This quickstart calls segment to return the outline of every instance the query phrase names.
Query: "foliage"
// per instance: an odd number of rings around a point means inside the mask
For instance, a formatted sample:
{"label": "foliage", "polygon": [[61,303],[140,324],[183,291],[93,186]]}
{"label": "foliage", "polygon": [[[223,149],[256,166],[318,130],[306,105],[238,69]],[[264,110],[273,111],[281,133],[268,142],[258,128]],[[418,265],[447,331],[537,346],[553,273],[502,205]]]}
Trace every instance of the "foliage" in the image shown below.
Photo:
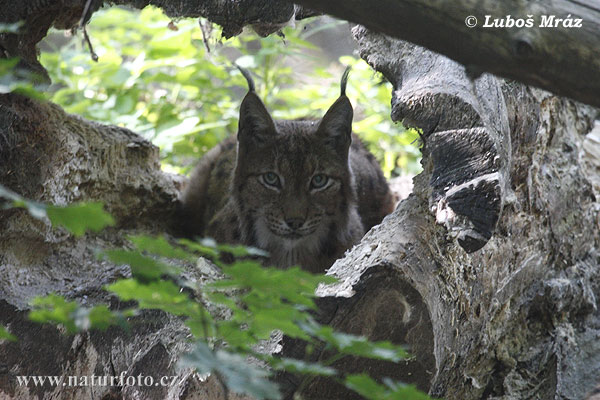
{"label": "foliage", "polygon": [[362,374],[346,376],[346,386],[354,390],[368,400],[404,400],[408,399],[421,400],[431,399],[427,395],[419,391],[413,385],[405,385],[385,378],[382,386],[367,375]]}
{"label": "foliage", "polygon": [[[220,43],[214,38],[220,33],[216,30],[206,40],[212,51],[207,52],[197,20],[181,19],[174,24],[157,9],[148,7],[139,12],[114,7],[94,13],[88,29],[100,61],[93,62],[84,44],[79,41],[71,41],[61,47],[55,43],[63,41],[56,32],[45,44],[55,50],[43,52],[40,58],[54,82],[51,100],[61,105],[68,111],[92,119],[123,126],[139,133],[160,146],[164,167],[181,173],[206,151],[228,135],[236,131],[239,104],[246,89],[246,82],[232,66],[232,59],[253,72],[259,94],[276,118],[320,117],[339,95],[339,81],[343,68],[340,64],[315,69],[306,77],[290,66],[312,61],[307,52],[317,55],[318,49],[305,38],[329,26],[300,23],[294,28],[284,27],[285,40],[273,35],[264,39],[248,32]],[[347,93],[357,108],[354,127],[381,162],[386,175],[418,172],[419,151],[413,143],[418,136],[415,131],[407,131],[391,122],[389,116],[391,85],[374,73],[364,61],[344,56],[340,63],[354,65]]]}
{"label": "foliage", "polygon": [[98,232],[107,226],[114,225],[114,220],[111,215],[103,211],[103,204],[99,202],[87,202],[85,203],[73,204],[68,207],[64,207],[51,205],[46,206],[46,213],[48,217],[53,224],[65,227],[76,237],[82,236],[88,230]]}
{"label": "foliage", "polygon": [[17,338],[8,331],[7,328],[1,325],[0,326],[0,343],[2,340],[15,341],[17,340]]}
{"label": "foliage", "polygon": [[183,358],[181,364],[184,366],[193,367],[200,373],[214,373],[222,379],[228,388],[228,389],[237,393],[247,393],[258,399],[280,399],[280,395],[276,384],[273,383],[268,380],[269,373],[265,370],[248,364],[242,355],[222,350],[213,350],[205,343],[201,342],[197,342],[194,350]]}
{"label": "foliage", "polygon": [[19,195],[1,185],[0,186],[0,198],[8,201],[4,204],[0,201],[0,208],[24,208],[28,210],[29,214],[36,218],[41,219],[48,218],[53,225],[64,227],[76,237],[80,237],[88,230],[97,232],[108,226],[114,225],[114,220],[112,216],[104,211],[102,203],[94,202],[73,204],[67,207],[63,206],[49,205],[25,199]]}
{"label": "foliage", "polygon": [[[200,373],[213,372],[233,391],[248,394],[258,399],[278,399],[279,395],[276,386],[268,380],[269,372],[247,363],[246,358],[252,356],[266,362],[276,369],[284,369],[301,374],[339,376],[340,372],[326,366],[290,359],[281,359],[272,355],[256,353],[255,347],[262,340],[267,340],[275,329],[290,337],[303,339],[313,343],[321,343],[339,353],[335,359],[347,355],[366,357],[398,362],[406,356],[404,350],[388,342],[369,342],[366,338],[337,332],[314,321],[309,311],[315,309],[314,293],[319,283],[333,283],[332,277],[313,275],[296,267],[286,270],[262,267],[257,260],[241,259],[230,265],[223,264],[219,259],[222,252],[232,249],[240,255],[250,256],[257,253],[251,249],[244,251],[242,247],[220,246],[210,242],[198,243],[182,240],[177,244],[171,244],[163,238],[134,236],[130,238],[136,249],[106,251],[105,256],[112,262],[129,264],[132,268],[132,278],[118,280],[105,288],[124,301],[136,300],[138,306],[128,311],[133,313],[140,309],[157,309],[185,318],[185,323],[197,339],[194,350],[183,358],[182,365],[196,368]],[[181,281],[178,269],[159,259],[166,256],[186,262],[200,255],[211,257],[220,267],[226,278],[200,286],[190,282]],[[77,315],[73,302],[60,301],[54,296],[35,300],[34,306],[54,304],[55,310],[32,311],[32,318],[63,323],[70,332],[77,327],[76,322],[68,319],[65,315]],[[228,319],[214,319],[202,305],[201,298],[205,298],[230,310]],[[379,384],[371,380],[366,387],[359,381],[349,380],[348,387],[358,391]],[[226,348],[211,347],[208,343],[227,343]],[[390,393],[390,387],[380,387],[380,393]],[[150,253],[154,242],[158,251]],[[91,327],[95,327],[98,322],[90,320]],[[183,289],[191,289],[196,296]],[[161,280],[161,275],[172,277]],[[111,319],[104,317],[102,323]]]}
{"label": "foliage", "polygon": [[[35,98],[45,98],[41,91],[47,88],[47,85],[40,83],[42,80],[39,76],[31,71],[24,68],[19,64],[20,59],[16,57],[6,58],[2,57],[0,60],[0,94],[14,92],[23,94]],[[12,23],[0,23],[0,35],[6,33],[17,33],[23,24],[23,21]]]}
{"label": "foliage", "polygon": [[73,301],[67,301],[62,297],[55,294],[51,294],[46,296],[34,298],[31,303],[33,310],[29,312],[29,317],[32,321],[41,322],[49,322],[60,324],[66,328],[67,332],[72,334],[82,330],[86,330],[91,328],[105,330],[110,326],[118,324],[126,328],[126,317],[134,315],[134,311],[120,312],[112,311],[105,305],[101,304],[91,308],[79,306],[77,302]]}
{"label": "foliage", "polygon": [[[2,57],[0,60],[0,94],[13,92],[22,94],[34,98],[42,99],[46,96],[41,92],[46,89],[48,85],[44,84],[42,78],[32,71],[27,69],[20,65],[20,59],[17,57],[6,58]],[[23,25],[23,21],[19,21],[14,23],[0,23],[0,35],[6,33],[18,33]]]}
{"label": "foliage", "polygon": [[[124,301],[135,301],[136,305],[126,310],[112,311],[104,303],[91,307],[82,307],[75,301],[69,301],[55,294],[33,299],[30,320],[60,324],[70,333],[91,329],[105,329],[114,323],[126,327],[128,317],[139,315],[143,309],[159,310],[182,317],[195,339],[194,350],[182,358],[181,365],[194,368],[202,373],[213,372],[231,391],[248,394],[258,399],[280,399],[278,387],[269,380],[270,372],[247,362],[249,356],[267,363],[274,369],[310,376],[318,375],[331,376],[359,393],[378,393],[385,397],[366,397],[373,398],[397,399],[428,398],[411,387],[386,380],[383,385],[365,376],[346,376],[328,365],[344,356],[356,356],[397,362],[408,356],[403,349],[388,342],[371,342],[364,337],[336,332],[330,327],[318,324],[312,317],[311,311],[317,309],[314,301],[316,286],[335,282],[333,278],[309,273],[297,267],[285,270],[262,267],[258,258],[266,255],[262,250],[239,246],[219,245],[210,240],[198,242],[181,239],[173,243],[162,237],[140,236],[129,237],[133,248],[129,250],[119,249],[103,251],[102,256],[117,264],[127,264],[131,267],[132,277],[118,280],[104,288]],[[276,329],[290,337],[306,340],[312,349],[320,344],[326,352],[331,350],[336,353],[330,360],[317,364],[260,353],[256,349],[260,341],[268,339]],[[52,220],[53,225],[61,225],[74,234],[80,234],[87,229],[98,229],[98,212],[106,218],[101,206],[87,207],[75,205],[61,208],[60,217]],[[180,266],[196,261],[200,256],[210,258],[225,275],[222,279],[200,285],[182,278]],[[0,185],[0,196],[9,200],[12,207],[25,207],[37,218],[47,214],[50,206],[26,200]],[[227,318],[213,318],[204,305],[205,300],[230,310]],[[224,253],[233,254],[238,258],[231,265],[221,262]],[[0,326],[0,339],[15,339],[4,328]],[[67,216],[75,216],[80,222],[72,224]]]}
{"label": "foliage", "polygon": [[[161,147],[165,161],[175,165],[181,161],[180,156],[201,154],[226,136],[235,127],[235,115],[228,112],[234,108],[229,87],[222,85],[229,77],[229,71],[222,65],[206,62],[197,21],[181,20],[176,30],[167,29],[168,20],[157,9],[147,8],[138,13],[117,8],[94,14],[88,30],[100,60],[94,63],[82,43],[73,41],[53,52],[43,52],[40,59],[55,83],[52,101],[61,105],[68,111],[95,120],[121,125],[138,132]],[[177,146],[186,136],[198,137],[203,140],[190,146]]]}
{"label": "foliage", "polygon": [[42,99],[46,96],[41,92],[48,86],[40,82],[40,78],[34,73],[26,69],[19,66],[19,58],[14,57],[12,58],[0,58],[0,94],[13,92],[22,94],[34,98]]}
{"label": "foliage", "polygon": [[[381,384],[365,375],[345,376],[330,365],[344,356],[357,356],[397,362],[407,356],[404,350],[388,342],[369,342],[366,338],[337,332],[313,320],[315,290],[319,284],[333,283],[330,277],[312,275],[298,268],[283,270],[262,267],[258,259],[266,255],[261,250],[238,246],[220,245],[208,240],[197,242],[182,240],[172,243],[163,237],[132,236],[130,250],[118,249],[104,251],[103,256],[112,262],[131,266],[131,277],[109,284],[105,289],[124,301],[134,301],[136,305],[126,310],[115,311],[102,304],[87,308],[54,294],[33,299],[30,317],[33,321],[61,324],[70,333],[88,329],[104,329],[117,323],[125,328],[127,319],[146,309],[161,310],[181,317],[195,338],[194,350],[182,359],[182,365],[215,375],[232,391],[249,394],[258,399],[279,399],[278,387],[268,380],[270,373],[246,362],[250,356],[266,363],[274,369],[312,376],[330,376],[369,399],[428,398],[411,387],[387,380]],[[43,51],[41,58],[54,83],[50,99],[69,111],[87,118],[121,125],[140,133],[161,147],[164,166],[179,171],[229,134],[235,132],[239,103],[246,89],[245,80],[231,66],[231,58],[251,69],[256,76],[257,89],[275,118],[320,117],[339,94],[340,67],[317,68],[303,85],[285,57],[305,57],[304,50],[317,50],[305,39],[312,29],[284,28],[285,40],[273,36],[259,41],[256,35],[248,34],[220,43],[211,43],[215,51],[208,53],[196,21],[181,20],[173,24],[156,9],[148,7],[139,13],[116,8],[95,13],[89,31],[101,61],[94,63],[80,43],[73,41],[63,46],[49,39],[45,46],[55,46],[54,51]],[[373,75],[366,63],[345,56],[340,62],[354,66],[347,94],[357,106],[355,127],[381,162],[387,175],[417,169],[418,151],[409,144],[417,137],[415,132],[409,133],[389,122],[389,85],[382,81],[373,85]],[[33,216],[62,227],[77,237],[115,224],[100,203],[82,203],[64,207],[29,201],[0,185],[3,208],[24,208]],[[290,337],[306,340],[311,348],[321,347],[336,354],[321,364],[258,353],[256,348],[260,341],[268,339],[275,329]],[[17,92],[40,97],[38,79],[18,67],[19,59],[0,60],[0,93]],[[195,261],[206,256],[221,268],[225,278],[200,286],[181,277],[182,266]],[[207,300],[229,310],[228,318],[214,318],[203,305]],[[6,328],[0,326],[0,339],[15,340]],[[0,31],[18,31],[18,25],[0,25]],[[236,261],[228,265],[221,262],[225,252]]]}

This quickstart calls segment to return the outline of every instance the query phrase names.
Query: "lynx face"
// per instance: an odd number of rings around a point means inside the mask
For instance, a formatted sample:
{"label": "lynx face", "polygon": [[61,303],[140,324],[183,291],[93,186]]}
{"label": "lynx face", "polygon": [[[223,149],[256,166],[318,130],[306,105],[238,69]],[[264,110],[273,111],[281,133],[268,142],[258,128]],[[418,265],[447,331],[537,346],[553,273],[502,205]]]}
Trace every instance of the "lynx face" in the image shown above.
{"label": "lynx face", "polygon": [[321,121],[273,121],[261,101],[251,92],[246,97],[241,107],[237,159],[233,185],[233,194],[244,218],[242,222],[243,236],[272,253],[279,264],[293,265],[299,263],[302,257],[322,252],[330,239],[334,239],[346,224],[350,207],[354,207],[354,195],[348,157],[351,140],[352,107],[345,96],[336,102]]}
{"label": "lynx face", "polygon": [[395,202],[377,162],[351,130],[353,110],[345,92],[349,69],[341,76],[340,95],[321,120],[289,121],[274,121],[255,92],[255,87],[249,72],[240,68],[248,83],[249,90],[241,104],[236,148],[234,138],[228,138],[206,154],[198,164],[182,197],[182,225],[189,236],[209,236],[220,242],[241,244],[259,247],[270,252],[270,258],[263,260],[263,264],[285,268],[296,265],[315,273],[321,273],[361,238],[366,229],[379,223],[386,214],[392,211]]}

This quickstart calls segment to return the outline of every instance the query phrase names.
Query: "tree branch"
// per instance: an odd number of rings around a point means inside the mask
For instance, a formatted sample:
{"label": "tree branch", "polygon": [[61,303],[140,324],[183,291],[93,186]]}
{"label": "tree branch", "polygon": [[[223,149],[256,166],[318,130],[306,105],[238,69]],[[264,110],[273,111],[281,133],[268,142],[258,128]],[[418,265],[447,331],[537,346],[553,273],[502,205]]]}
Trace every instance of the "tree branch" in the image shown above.
{"label": "tree branch", "polygon": [[[450,8],[445,3],[432,0],[410,0],[406,1],[386,0],[332,0],[325,2],[314,0],[296,0],[297,6],[286,0],[199,1],[195,0],[113,0],[112,4],[127,4],[140,9],[150,4],[162,8],[170,17],[204,17],[223,26],[223,36],[233,36],[239,34],[244,26],[251,25],[263,36],[275,32],[291,18],[301,18],[321,12],[361,24],[369,28],[428,48],[463,64],[471,76],[478,76],[483,72],[489,72],[548,90],[594,106],[600,106],[600,57],[595,56],[600,45],[600,5],[596,7],[572,0],[559,0],[546,4],[513,0],[502,2],[487,0],[480,1],[474,6],[465,0],[454,2]],[[0,35],[0,45],[11,55],[21,56],[36,70],[44,71],[35,59],[35,44],[42,38],[50,24],[64,28],[75,25],[81,18],[84,3],[74,0],[63,0],[59,2],[39,1],[24,1],[18,4],[0,0],[0,23],[44,17],[36,32],[19,35]],[[483,27],[486,15],[506,21],[509,14],[513,20],[532,18],[532,27]],[[470,16],[477,17],[478,23],[473,29],[466,26],[466,18]],[[549,21],[558,27],[540,27],[541,23]],[[94,12],[102,2],[95,0],[91,8]],[[582,24],[580,28],[574,26],[577,19],[581,19]],[[302,10],[301,6],[313,11]]]}
{"label": "tree branch", "polygon": [[[562,0],[543,3],[535,2],[482,0],[474,3],[469,1],[454,1],[451,8],[448,2],[429,0],[376,0],[372,1],[356,0],[295,0],[302,5],[344,19],[364,25],[369,28],[428,48],[463,64],[472,75],[477,76],[482,72],[489,72],[548,90],[594,106],[600,106],[600,59],[597,52],[600,47],[600,3],[595,7],[581,2]],[[486,15],[502,19],[510,14],[513,19],[533,17],[533,27],[503,28],[482,27]],[[565,18],[582,19],[582,28],[564,28],[561,21],[558,27],[540,27],[542,16],[555,16],[554,21]],[[475,28],[468,28],[465,21],[468,16],[475,16],[478,22]]]}

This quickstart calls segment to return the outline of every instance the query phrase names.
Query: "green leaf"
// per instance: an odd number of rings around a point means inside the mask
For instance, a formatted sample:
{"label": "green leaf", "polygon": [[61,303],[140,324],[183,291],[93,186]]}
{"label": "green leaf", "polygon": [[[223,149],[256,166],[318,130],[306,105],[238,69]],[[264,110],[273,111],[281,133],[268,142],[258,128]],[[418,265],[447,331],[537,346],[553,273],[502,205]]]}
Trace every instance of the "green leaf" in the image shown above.
{"label": "green leaf", "polygon": [[77,302],[73,301],[67,301],[61,296],[53,294],[43,297],[37,297],[32,300],[33,309],[29,312],[29,317],[32,321],[46,323],[53,323],[60,324],[66,327],[69,333],[73,333],[84,330],[95,329],[106,330],[109,326],[117,324],[124,328],[127,327],[126,317],[135,315],[130,311],[111,311],[106,305],[102,304],[90,308],[79,306]]}
{"label": "green leaf", "polygon": [[269,364],[276,369],[280,369],[292,373],[311,375],[328,376],[332,376],[336,375],[336,370],[330,367],[327,367],[320,364],[307,362],[300,360],[288,358],[283,358],[279,359],[273,359]]}
{"label": "green leaf", "polygon": [[276,330],[280,330],[287,336],[294,338],[308,339],[306,333],[298,326],[297,321],[302,320],[308,317],[307,313],[298,310],[296,305],[275,304],[274,302],[269,302],[258,306],[254,305],[250,306],[251,316],[250,322],[251,326],[249,327],[257,338],[262,339],[267,339],[272,331]]}
{"label": "green leaf", "polygon": [[164,263],[152,257],[142,255],[140,252],[121,249],[105,250],[103,254],[107,256],[110,261],[116,264],[126,264],[131,267],[132,275],[143,280],[157,280],[163,275],[177,275],[179,268]]}
{"label": "green leaf", "polygon": [[17,92],[32,98],[43,99],[46,97],[43,91],[47,90],[48,84],[44,83],[44,79],[36,73],[23,67],[19,67],[19,58],[2,58],[0,61],[0,93],[6,93]]}
{"label": "green leaf", "polygon": [[9,200],[8,204],[4,204],[2,208],[26,208],[31,215],[36,218],[41,219],[46,217],[46,205],[28,200],[27,200],[4,186],[0,185],[0,198],[5,198],[3,199]]}
{"label": "green leaf", "polygon": [[366,374],[362,374],[358,375],[350,375],[345,378],[345,386],[361,395],[367,399],[372,400],[387,400],[389,399],[387,391],[385,387],[375,381]]}
{"label": "green leaf", "polygon": [[242,326],[240,322],[231,320],[232,321],[218,321],[218,330],[219,336],[223,338],[227,343],[229,347],[238,351],[242,354],[251,353],[252,346],[256,345],[259,340],[250,332]]}
{"label": "green leaf", "polygon": [[[218,244],[211,238],[204,238],[196,242],[185,239],[180,239],[179,243],[190,250],[197,252],[201,255],[211,258],[216,265],[220,266],[219,256],[223,253],[226,253],[236,258],[247,257],[268,257],[268,253],[260,249],[249,246],[222,244]],[[260,264],[251,262],[256,265]]]}
{"label": "green leaf", "polygon": [[236,393],[249,395],[256,399],[271,399],[276,400],[281,398],[277,386],[268,379],[269,374],[266,370],[250,364],[243,357],[238,354],[230,353],[223,350],[211,351],[205,343],[199,342],[191,353],[184,356],[180,362],[183,367],[194,367],[200,374],[212,373],[216,374],[219,378],[224,380],[224,382],[230,390]]}
{"label": "green leaf", "polygon": [[205,340],[216,336],[217,334],[215,321],[212,318],[205,310],[201,309],[203,315],[199,317],[193,317],[189,318],[185,321],[185,325],[188,327],[195,338],[202,338]]}
{"label": "green leaf", "polygon": [[346,377],[345,386],[355,391],[367,399],[372,400],[432,400],[429,396],[415,388],[414,386],[392,381],[389,379],[384,379],[384,385],[378,383],[367,375],[363,374],[357,375],[350,375]]}
{"label": "green leaf", "polygon": [[62,226],[77,237],[82,236],[87,229],[94,231],[98,231],[109,225],[114,225],[114,220],[111,215],[104,211],[102,203],[81,203],[65,206],[48,205],[26,199],[0,184],[0,198],[10,200],[9,207],[26,208],[31,215],[36,218],[41,219],[48,217],[54,226]]}
{"label": "green leaf", "polygon": [[397,382],[392,380],[388,378],[384,378],[383,381],[385,385],[389,388],[390,398],[396,400],[402,400],[406,399],[415,400],[432,400],[432,398],[426,394],[417,389],[414,385],[408,385],[401,382]]}
{"label": "green leaf", "polygon": [[7,328],[1,325],[0,326],[0,343],[2,340],[13,341],[17,341],[17,337],[11,334],[7,329]]}
{"label": "green leaf", "polygon": [[49,322],[61,324],[66,328],[69,333],[76,333],[78,330],[74,318],[74,312],[78,309],[78,304],[74,301],[67,302],[62,296],[51,294],[44,297],[35,297],[31,303],[33,308],[29,313],[29,317],[32,321],[45,323]]}
{"label": "green leaf", "polygon": [[254,247],[248,246],[234,245],[224,244],[220,244],[215,247],[221,252],[226,252],[232,255],[237,258],[242,257],[250,256],[255,257],[268,257],[269,253],[261,249]]}
{"label": "green leaf", "polygon": [[387,341],[372,342],[364,337],[344,333],[336,332],[329,326],[324,326],[313,323],[302,324],[302,328],[311,335],[318,338],[333,347],[342,354],[350,355],[393,362],[397,362],[408,357],[408,354],[401,346],[395,345]]}
{"label": "green leaf", "polygon": [[223,272],[232,278],[229,280],[216,282],[210,286],[220,288],[226,287],[249,288],[255,292],[268,294],[272,297],[284,298],[293,303],[304,305],[314,309],[314,304],[312,300],[315,296],[314,292],[320,283],[332,283],[336,282],[335,278],[322,275],[312,274],[297,267],[295,267],[284,270],[273,268],[265,268],[255,261],[241,260],[232,265],[223,267]]}
{"label": "green leaf", "polygon": [[103,210],[103,204],[99,202],[82,203],[65,206],[61,206],[47,205],[46,212],[48,217],[54,226],[62,226],[77,237],[81,236],[88,230],[98,232],[107,226],[111,226],[115,224],[114,218]]}
{"label": "green leaf", "polygon": [[126,301],[133,300],[137,301],[139,308],[146,309],[158,309],[175,315],[188,316],[198,319],[202,318],[204,314],[200,304],[190,299],[187,293],[181,291],[181,289],[171,281],[154,281],[146,284],[142,283],[135,279],[122,279],[107,286],[106,289],[118,295],[121,299]]}
{"label": "green leaf", "polygon": [[334,333],[333,337],[338,349],[342,353],[357,356],[389,361],[397,362],[408,357],[408,355],[404,349],[387,341],[371,342],[366,338],[340,333]]}
{"label": "green leaf", "polygon": [[188,239],[179,239],[178,243],[179,243],[188,249],[197,252],[202,255],[212,258],[216,258],[219,256],[219,252],[216,248],[197,243]]}
{"label": "green leaf", "polygon": [[114,325],[117,323],[123,323],[124,319],[115,314],[105,305],[97,305],[88,310],[87,315],[87,319],[89,322],[89,328],[93,328],[102,330],[106,330],[110,326]]}
{"label": "green leaf", "polygon": [[216,292],[208,292],[207,295],[210,301],[216,304],[220,304],[225,306],[234,311],[242,310],[238,306],[232,296],[228,296],[222,293]]}
{"label": "green leaf", "polygon": [[115,311],[111,311],[104,303],[90,308],[80,306],[72,312],[71,316],[78,330],[84,330],[95,329],[104,330],[113,325],[118,325],[126,329],[128,326],[126,318],[135,315],[135,310]]}
{"label": "green leaf", "polygon": [[[227,306],[232,310],[233,314],[231,320],[239,325],[243,323],[246,328],[246,336],[251,335],[253,341],[268,338],[272,330],[279,330],[288,336],[307,340],[309,337],[299,324],[308,321],[310,317],[306,310],[315,309],[314,300],[316,287],[323,282],[335,282],[333,278],[320,275],[313,275],[297,267],[284,270],[262,267],[258,262],[247,260],[240,260],[231,265],[223,266],[223,272],[231,278],[217,281],[206,285],[205,290],[211,300]],[[247,307],[241,308],[224,296],[218,296],[218,291],[243,290],[240,300]]]}
{"label": "green leaf", "polygon": [[117,97],[115,102],[114,111],[121,115],[127,115],[132,114],[135,110],[135,106],[136,106],[139,94],[135,91],[131,93],[125,93]]}
{"label": "green leaf", "polygon": [[130,71],[126,68],[120,67],[112,74],[103,76],[103,81],[109,85],[119,87],[123,86],[128,79],[131,75]]}
{"label": "green leaf", "polygon": [[139,251],[146,251],[150,253],[173,259],[178,259],[192,262],[196,261],[197,257],[179,247],[176,247],[167,241],[163,235],[155,238],[144,235],[133,235],[128,237]]}

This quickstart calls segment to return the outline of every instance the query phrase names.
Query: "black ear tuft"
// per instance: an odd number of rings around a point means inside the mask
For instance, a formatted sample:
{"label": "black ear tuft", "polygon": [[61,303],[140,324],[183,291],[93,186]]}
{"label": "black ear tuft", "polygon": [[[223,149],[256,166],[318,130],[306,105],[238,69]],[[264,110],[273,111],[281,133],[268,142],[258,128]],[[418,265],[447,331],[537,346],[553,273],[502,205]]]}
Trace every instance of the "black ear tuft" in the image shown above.
{"label": "black ear tuft", "polygon": [[238,134],[238,142],[245,142],[251,140],[258,144],[260,144],[265,141],[266,137],[276,134],[275,125],[268,111],[260,99],[255,92],[251,91],[244,98],[240,107],[240,112]]}
{"label": "black ear tuft", "polygon": [[249,71],[235,63],[234,64],[234,65],[242,74],[246,80],[248,84],[249,93],[250,92],[255,92],[255,85],[251,75]]}
{"label": "black ear tuft", "polygon": [[347,148],[351,142],[351,138],[353,114],[353,108],[348,98],[345,94],[347,80],[350,67],[347,67],[343,75],[341,82],[341,92],[340,96],[329,109],[321,121],[318,128],[317,133],[328,140],[333,142],[336,148],[340,146]]}
{"label": "black ear tuft", "polygon": [[346,96],[346,89],[348,77],[351,69],[351,66],[347,66],[342,76],[340,86],[340,96]]}

